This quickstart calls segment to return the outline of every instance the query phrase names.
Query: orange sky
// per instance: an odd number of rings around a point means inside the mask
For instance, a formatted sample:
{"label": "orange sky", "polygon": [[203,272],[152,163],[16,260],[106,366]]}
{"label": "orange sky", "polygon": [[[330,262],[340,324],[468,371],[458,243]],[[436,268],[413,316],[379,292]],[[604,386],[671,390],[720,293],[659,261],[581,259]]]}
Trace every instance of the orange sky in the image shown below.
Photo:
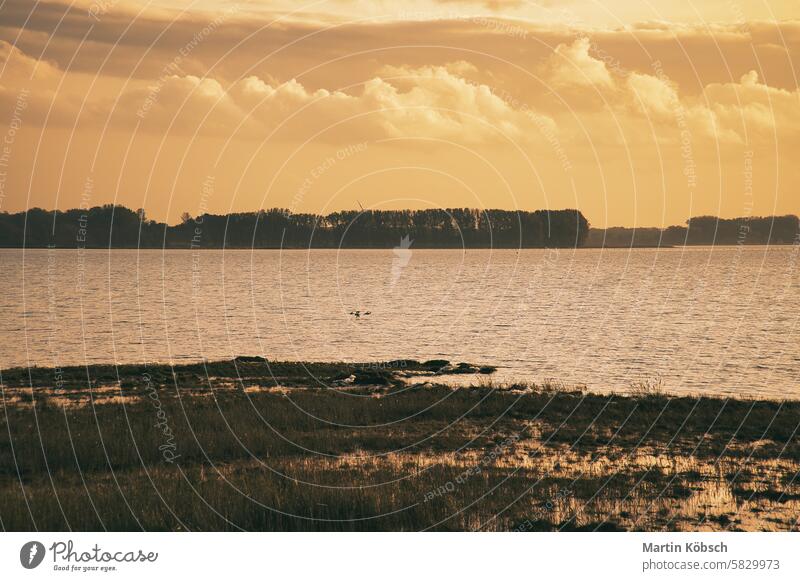
{"label": "orange sky", "polygon": [[102,0],[67,3],[6,0],[0,9],[0,211],[115,203],[145,208],[151,217],[175,222],[182,213],[246,211],[275,206],[313,212],[364,207],[580,208],[593,225],[671,225],[700,214],[732,216],[800,213],[800,96],[796,66],[800,52],[800,5],[795,1],[749,0],[644,2],[621,0],[560,2],[423,0],[405,2],[342,0],[303,3],[285,1],[199,2]]}

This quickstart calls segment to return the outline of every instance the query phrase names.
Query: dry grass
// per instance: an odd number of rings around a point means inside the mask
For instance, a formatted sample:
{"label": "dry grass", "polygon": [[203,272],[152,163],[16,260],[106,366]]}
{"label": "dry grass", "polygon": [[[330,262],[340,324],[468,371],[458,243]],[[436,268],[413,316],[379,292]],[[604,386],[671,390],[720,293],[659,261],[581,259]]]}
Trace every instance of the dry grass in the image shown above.
{"label": "dry grass", "polygon": [[[215,364],[211,382],[194,368],[149,369],[148,376],[166,378],[163,382],[137,380],[142,370],[129,370],[120,384],[102,385],[107,370],[89,369],[94,385],[72,380],[57,394],[40,385],[33,389],[4,385],[0,432],[0,523],[5,530],[238,530],[570,530],[791,529],[800,515],[799,403],[668,397],[650,383],[634,397],[601,396],[558,384],[460,388],[432,385],[404,385],[390,372],[384,385],[350,385],[339,390],[323,387],[299,364],[272,365],[279,389],[256,373],[263,361]],[[314,364],[315,377],[332,381],[343,374],[341,364]]]}

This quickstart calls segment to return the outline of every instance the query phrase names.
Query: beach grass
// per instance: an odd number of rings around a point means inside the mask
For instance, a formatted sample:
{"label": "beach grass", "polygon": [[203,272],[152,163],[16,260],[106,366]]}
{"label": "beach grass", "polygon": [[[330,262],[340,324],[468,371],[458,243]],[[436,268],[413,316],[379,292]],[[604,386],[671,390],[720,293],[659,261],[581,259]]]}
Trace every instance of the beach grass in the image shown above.
{"label": "beach grass", "polygon": [[[800,402],[677,397],[649,387],[628,395],[602,395],[553,384],[450,386],[436,384],[437,373],[459,370],[457,366],[406,360],[384,363],[272,363],[254,357],[230,361],[176,366],[161,365],[3,371],[3,410],[0,420],[0,522],[4,530],[597,530],[791,530],[800,518],[800,448],[797,438]],[[415,375],[429,376],[424,384],[403,381]]]}

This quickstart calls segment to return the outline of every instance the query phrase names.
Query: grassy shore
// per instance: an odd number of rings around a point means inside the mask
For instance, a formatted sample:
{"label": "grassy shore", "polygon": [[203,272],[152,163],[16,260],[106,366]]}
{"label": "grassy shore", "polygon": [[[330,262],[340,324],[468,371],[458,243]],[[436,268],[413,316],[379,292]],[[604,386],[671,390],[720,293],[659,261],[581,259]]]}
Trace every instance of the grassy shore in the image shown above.
{"label": "grassy shore", "polygon": [[[522,530],[788,530],[797,527],[800,510],[799,403],[674,397],[643,389],[635,396],[599,395],[552,385],[493,386],[488,381],[493,368],[406,360],[371,364],[269,363],[257,357],[231,361],[177,366],[99,366],[58,369],[16,369],[2,371],[4,409],[0,419],[0,524],[4,530]],[[460,372],[479,385],[455,388],[437,384],[437,377]]]}

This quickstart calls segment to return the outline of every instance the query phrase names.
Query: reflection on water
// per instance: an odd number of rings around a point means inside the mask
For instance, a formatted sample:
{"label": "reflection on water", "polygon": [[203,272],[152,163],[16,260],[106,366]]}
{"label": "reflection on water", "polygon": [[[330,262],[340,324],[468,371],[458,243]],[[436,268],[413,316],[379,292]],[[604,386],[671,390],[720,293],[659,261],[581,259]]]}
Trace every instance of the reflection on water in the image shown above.
{"label": "reflection on water", "polygon": [[334,250],[294,251],[96,251],[0,250],[0,263],[6,284],[0,299],[0,332],[7,338],[0,347],[0,367],[29,365],[54,366],[86,363],[221,359],[243,354],[259,354],[271,359],[370,361],[403,357],[422,359],[442,358],[494,364],[501,368],[492,381],[559,379],[595,390],[624,390],[634,381],[661,375],[667,391],[798,398],[800,285],[796,247],[729,247],[656,250],[413,250],[400,269],[393,251]]}

